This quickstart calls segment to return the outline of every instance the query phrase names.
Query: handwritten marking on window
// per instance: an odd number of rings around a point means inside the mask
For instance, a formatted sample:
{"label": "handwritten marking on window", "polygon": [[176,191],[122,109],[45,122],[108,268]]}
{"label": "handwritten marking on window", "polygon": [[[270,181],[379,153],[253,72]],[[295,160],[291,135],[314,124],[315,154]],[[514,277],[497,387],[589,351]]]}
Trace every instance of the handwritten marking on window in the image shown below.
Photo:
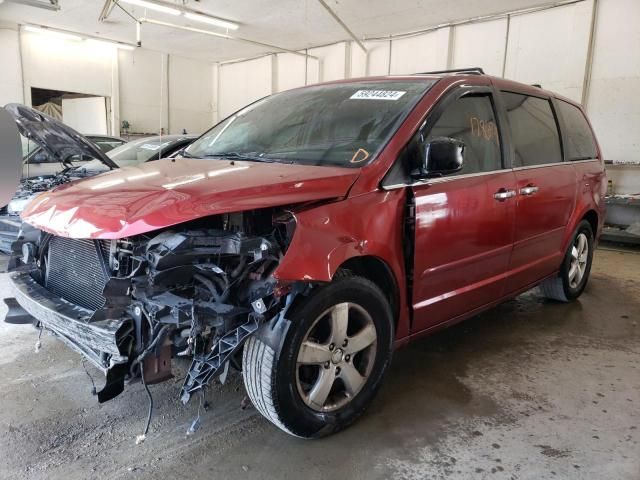
{"label": "handwritten marking on window", "polygon": [[471,130],[472,135],[478,138],[481,138],[487,141],[495,141],[497,145],[499,143],[498,132],[497,127],[494,121],[490,120],[486,121],[479,118],[475,116],[470,116],[469,118]]}
{"label": "handwritten marking on window", "polygon": [[368,159],[370,155],[369,152],[362,148],[359,148],[355,153],[350,161],[350,163],[360,163]]}

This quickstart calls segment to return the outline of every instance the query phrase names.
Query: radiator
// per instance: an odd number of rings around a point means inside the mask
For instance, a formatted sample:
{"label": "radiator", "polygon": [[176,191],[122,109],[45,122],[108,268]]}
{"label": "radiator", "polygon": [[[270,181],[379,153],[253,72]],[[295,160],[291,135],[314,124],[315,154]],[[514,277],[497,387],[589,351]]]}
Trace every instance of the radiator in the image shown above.
{"label": "radiator", "polygon": [[90,310],[97,310],[104,305],[103,289],[109,278],[108,269],[108,262],[109,242],[79,239],[72,239],[54,236],[50,239],[47,260],[45,286],[49,291],[70,302]]}

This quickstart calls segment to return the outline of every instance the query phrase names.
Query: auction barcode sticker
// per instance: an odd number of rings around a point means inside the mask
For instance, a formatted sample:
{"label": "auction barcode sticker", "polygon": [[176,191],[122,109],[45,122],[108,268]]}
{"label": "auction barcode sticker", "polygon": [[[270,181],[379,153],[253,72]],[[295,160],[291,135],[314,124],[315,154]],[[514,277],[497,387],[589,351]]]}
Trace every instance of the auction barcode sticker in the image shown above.
{"label": "auction barcode sticker", "polygon": [[377,90],[376,90],[359,90],[353,94],[349,99],[360,99],[383,100],[390,100],[395,101],[402,97],[406,92],[404,91]]}

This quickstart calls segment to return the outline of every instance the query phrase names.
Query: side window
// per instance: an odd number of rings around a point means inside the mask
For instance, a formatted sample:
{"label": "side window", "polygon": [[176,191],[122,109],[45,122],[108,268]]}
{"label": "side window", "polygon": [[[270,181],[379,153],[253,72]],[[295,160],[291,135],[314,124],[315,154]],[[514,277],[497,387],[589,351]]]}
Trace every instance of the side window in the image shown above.
{"label": "side window", "polygon": [[531,166],[562,162],[561,144],[556,121],[550,102],[544,99],[526,95],[506,92],[501,92],[511,131],[511,138],[515,152],[515,156],[513,160],[513,167]]}
{"label": "side window", "polygon": [[562,118],[565,129],[565,137],[567,142],[566,149],[567,159],[573,161],[593,159],[597,157],[597,151],[596,142],[592,131],[584,115],[580,109],[575,106],[560,100],[557,103],[560,117]]}
{"label": "side window", "polygon": [[437,137],[447,137],[459,140],[465,144],[463,169],[455,174],[458,175],[498,170],[502,168],[502,160],[500,139],[491,98],[489,95],[473,95],[461,97],[448,106],[432,127],[424,140],[424,145]]}

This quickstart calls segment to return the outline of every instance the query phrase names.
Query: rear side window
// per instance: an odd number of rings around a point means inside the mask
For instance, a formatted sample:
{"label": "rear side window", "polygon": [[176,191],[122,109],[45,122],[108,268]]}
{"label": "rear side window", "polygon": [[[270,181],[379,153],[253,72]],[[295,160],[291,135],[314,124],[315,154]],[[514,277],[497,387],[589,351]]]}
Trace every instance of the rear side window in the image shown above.
{"label": "rear side window", "polygon": [[525,95],[507,92],[502,92],[502,97],[506,110],[511,132],[511,137],[515,153],[513,161],[513,167],[533,166],[553,163],[562,162],[561,144],[556,121],[550,102],[544,99]]}
{"label": "rear side window", "polygon": [[597,154],[596,142],[592,131],[582,111],[577,107],[566,102],[560,100],[557,102],[559,114],[562,119],[565,130],[565,136],[567,143],[566,147],[567,159],[571,161],[586,160],[596,158]]}
{"label": "rear side window", "polygon": [[499,134],[490,95],[474,95],[460,98],[448,106],[430,130],[426,139],[425,144],[438,137],[449,137],[462,141],[465,145],[463,169],[456,175],[498,170],[502,168],[502,159]]}

